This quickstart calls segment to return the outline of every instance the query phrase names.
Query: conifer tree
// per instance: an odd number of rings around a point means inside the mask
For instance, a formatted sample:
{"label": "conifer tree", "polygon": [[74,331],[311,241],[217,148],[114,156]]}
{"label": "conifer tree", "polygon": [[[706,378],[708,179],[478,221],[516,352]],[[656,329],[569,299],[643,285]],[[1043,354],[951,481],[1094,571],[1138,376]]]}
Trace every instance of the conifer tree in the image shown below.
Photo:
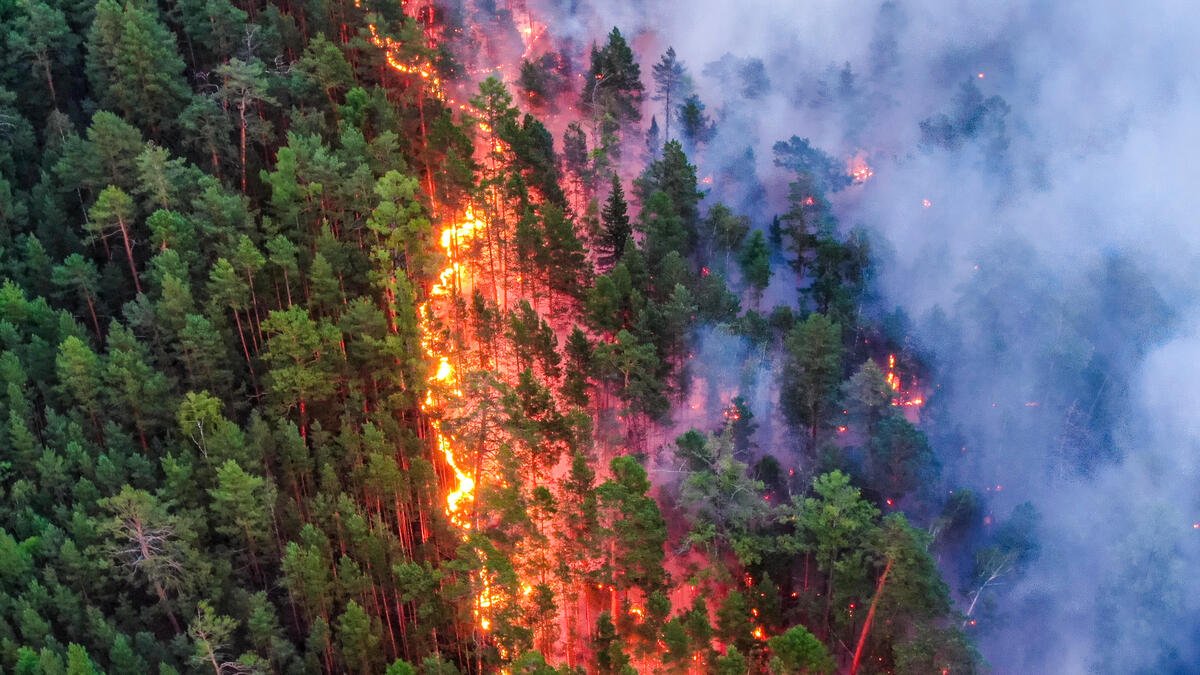
{"label": "conifer tree", "polygon": [[601,271],[608,271],[621,259],[632,232],[630,220],[627,211],[628,207],[624,195],[624,191],[618,176],[613,175],[611,179],[611,189],[601,213],[602,228],[597,246],[599,253],[598,261]]}
{"label": "conifer tree", "polygon": [[184,64],[178,52],[174,35],[160,21],[153,6],[145,7],[132,3],[120,4],[115,0],[100,0],[95,7],[95,18],[87,40],[87,71],[89,79],[102,107],[115,111],[144,129],[153,137],[159,137],[165,129],[174,125],[175,117],[187,103],[189,93],[183,76]]}
{"label": "conifer tree", "polygon": [[676,114],[676,108],[681,100],[685,99],[690,88],[686,70],[682,62],[677,59],[676,53],[673,47],[669,47],[658,62],[652,66],[652,73],[656,88],[653,100],[664,102],[663,117],[664,122],[663,141],[670,141],[670,121]]}

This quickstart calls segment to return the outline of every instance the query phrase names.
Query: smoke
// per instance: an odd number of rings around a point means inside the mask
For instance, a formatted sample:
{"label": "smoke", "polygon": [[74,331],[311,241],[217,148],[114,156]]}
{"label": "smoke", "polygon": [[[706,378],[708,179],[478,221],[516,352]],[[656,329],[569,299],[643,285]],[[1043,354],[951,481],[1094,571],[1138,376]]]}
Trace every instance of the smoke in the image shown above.
{"label": "smoke", "polygon": [[[633,38],[648,84],[650,66],[670,44],[685,62],[719,133],[696,153],[701,173],[744,177],[718,195],[762,225],[785,206],[787,177],[772,164],[771,144],[798,134],[840,160],[865,152],[874,178],[840,192],[834,204],[843,226],[864,225],[875,237],[883,299],[904,308],[936,371],[928,425],[951,483],[973,487],[988,495],[990,513],[1001,519],[1018,503],[1030,500],[1041,514],[1041,555],[1024,574],[1002,587],[975,633],[985,657],[998,672],[1185,672],[1200,661],[1200,495],[1196,488],[1200,464],[1200,313],[1195,303],[1200,245],[1194,172],[1187,168],[1199,151],[1200,3],[1160,0],[1135,3],[1034,0],[959,3],[942,0],[848,3],[839,0],[645,3],[628,0],[585,3],[536,0],[530,6],[563,41],[590,45],[614,25]],[[766,87],[745,87],[730,65],[759,60]],[[647,95],[645,118],[663,113]]]}

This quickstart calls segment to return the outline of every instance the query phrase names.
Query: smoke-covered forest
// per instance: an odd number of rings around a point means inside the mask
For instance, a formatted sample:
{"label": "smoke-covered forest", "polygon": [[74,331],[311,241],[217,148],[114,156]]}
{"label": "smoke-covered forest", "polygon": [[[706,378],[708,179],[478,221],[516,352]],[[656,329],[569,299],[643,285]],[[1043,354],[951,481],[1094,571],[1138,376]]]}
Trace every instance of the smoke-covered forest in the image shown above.
{"label": "smoke-covered forest", "polygon": [[[1129,215],[1131,202],[1098,200],[1085,210],[1057,197],[1087,177],[1063,177],[1062,160],[1093,147],[1045,145],[1050,104],[1024,92],[1018,47],[1046,8],[1029,7],[991,34],[932,39],[956,24],[916,30],[936,2],[882,2],[867,11],[818,7],[807,35],[786,29],[804,10],[749,6],[779,29],[721,21],[725,8],[531,0],[0,0],[0,670],[23,675],[181,673],[720,673],[1189,672],[1197,663],[1196,563],[1195,424],[1155,387],[1163,372],[1179,394],[1196,393],[1187,265],[1102,233],[1097,245],[1068,246],[1077,231],[1120,232],[1118,227],[1030,222],[1026,202],[1067,223]],[[1130,509],[1098,528],[1083,512],[1115,509],[1129,476]],[[1151,124],[1129,109],[1123,127],[1134,139]]]}

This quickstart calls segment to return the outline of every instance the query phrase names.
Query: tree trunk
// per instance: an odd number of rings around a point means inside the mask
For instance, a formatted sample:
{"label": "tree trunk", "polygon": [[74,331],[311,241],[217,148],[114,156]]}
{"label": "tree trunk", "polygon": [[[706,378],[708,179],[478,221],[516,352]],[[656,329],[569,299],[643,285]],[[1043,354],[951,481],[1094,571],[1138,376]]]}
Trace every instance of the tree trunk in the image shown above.
{"label": "tree trunk", "polygon": [[57,100],[56,89],[54,84],[48,55],[43,54],[37,59],[42,64],[51,99],[52,106],[57,110]]}
{"label": "tree trunk", "polygon": [[135,286],[135,290],[138,295],[142,294],[142,289],[140,285],[140,281],[135,262],[133,257],[132,246],[130,239],[128,227],[123,218],[118,218],[118,225],[123,241],[124,247]]}
{"label": "tree trunk", "polygon": [[241,173],[241,190],[244,195],[247,191],[247,134],[246,107],[248,102],[244,95],[239,103],[240,125],[240,151]]}
{"label": "tree trunk", "polygon": [[869,631],[876,611],[879,599],[884,589],[887,577],[893,564],[893,560],[889,558],[878,583],[876,592],[873,598],[864,623],[854,654],[850,670],[850,675],[856,675],[861,661]]}
{"label": "tree trunk", "polygon": [[97,316],[93,299],[91,293],[85,290],[84,295],[85,299],[97,338],[98,340],[102,340],[101,331]]}
{"label": "tree trunk", "polygon": [[249,369],[252,378],[255,382],[256,391],[257,388],[256,378],[248,347],[239,315],[236,309],[232,309],[233,314],[237,328],[245,359]]}

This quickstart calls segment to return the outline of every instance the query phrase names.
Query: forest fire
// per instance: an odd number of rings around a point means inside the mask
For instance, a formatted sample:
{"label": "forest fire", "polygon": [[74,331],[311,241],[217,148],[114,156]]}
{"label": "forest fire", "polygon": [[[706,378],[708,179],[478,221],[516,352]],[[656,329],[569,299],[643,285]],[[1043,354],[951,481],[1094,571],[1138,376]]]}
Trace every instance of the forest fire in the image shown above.
{"label": "forest fire", "polygon": [[[451,363],[452,352],[445,346],[439,347],[433,336],[433,323],[435,319],[430,301],[425,301],[419,312],[423,346],[427,357],[438,365],[428,381],[429,386],[422,407],[423,412],[436,414],[447,401],[439,398],[462,397],[457,371]],[[461,221],[448,224],[441,232],[439,242],[447,261],[429,292],[431,298],[447,297],[459,289],[466,267],[461,254],[486,226],[468,207]],[[430,429],[438,452],[454,475],[456,485],[446,496],[445,512],[453,524],[465,531],[472,527],[468,509],[474,502],[476,481],[461,468],[455,440],[442,426],[442,420],[435,417],[429,419]],[[491,626],[488,611],[496,599],[487,576],[481,575],[482,587],[473,612],[481,629],[487,632]]]}
{"label": "forest fire", "polygon": [[896,369],[896,358],[894,354],[889,354],[885,378],[887,384],[895,393],[892,402],[892,406],[919,407],[925,403],[921,394],[911,391],[919,385],[914,377],[909,391],[905,393],[901,378]]}
{"label": "forest fire", "polygon": [[847,171],[855,184],[861,184],[866,182],[873,177],[874,171],[868,163],[864,152],[859,152],[849,160]]}
{"label": "forest fire", "polygon": [[[405,62],[400,55],[402,44],[390,37],[380,35],[376,24],[368,22],[367,26],[371,44],[380,49],[390,67],[399,73],[418,76],[425,81],[431,94],[439,99],[444,99],[444,93],[442,81],[437,75],[431,63],[427,62]],[[361,8],[361,0],[355,0],[355,8]]]}
{"label": "forest fire", "polygon": [[[469,244],[484,226],[469,207],[461,222],[448,224],[440,234],[440,244],[448,264],[439,273],[438,282],[430,288],[430,297],[440,297],[448,295],[459,286],[464,267],[460,260],[461,249]],[[441,420],[433,419],[430,424],[437,449],[455,476],[457,487],[448,494],[446,500],[446,513],[455,525],[468,530],[471,525],[464,512],[464,506],[474,501],[475,480],[458,465],[453,439],[443,430]],[[426,355],[438,364],[431,378],[423,406],[424,412],[434,412],[440,402],[435,395],[435,390],[456,398],[462,395],[456,370],[450,362],[451,354],[446,351],[439,351],[431,337],[432,308],[427,301],[421,309],[423,339]]]}
{"label": "forest fire", "polygon": [[[0,65],[0,114],[21,145],[0,143],[6,347],[0,354],[0,438],[16,448],[0,489],[28,495],[19,509],[0,509],[0,539],[21,579],[0,660],[0,673],[58,661],[110,672],[180,671],[202,661],[219,671],[424,672],[819,672],[938,672],[932,663],[900,668],[892,657],[916,635],[966,670],[973,661],[935,567],[943,544],[920,531],[939,506],[922,488],[936,457],[926,449],[921,395],[937,391],[911,350],[895,355],[859,336],[896,336],[862,300],[876,263],[866,240],[838,222],[871,199],[859,186],[904,152],[864,127],[861,144],[820,149],[799,134],[834,138],[813,106],[775,161],[789,173],[785,205],[781,173],[756,174],[766,130],[741,125],[783,92],[775,60],[729,55],[694,72],[708,50],[676,55],[665,27],[605,26],[549,2],[264,3],[261,20],[225,16],[207,31],[140,5],[95,1],[95,28],[23,2],[3,33],[22,53]],[[985,520],[953,531],[965,543],[1008,531],[987,511],[999,484],[978,493]],[[53,635],[61,603],[99,611],[85,630]],[[892,562],[880,559],[881,542],[909,590],[879,603]],[[74,546],[75,556],[38,555],[43,530]],[[88,50],[45,48],[43,32]],[[115,468],[99,470],[79,458],[108,456]],[[56,604],[38,600],[37,588],[55,589]],[[915,211],[920,191],[896,204]],[[67,585],[76,568],[97,573]],[[111,67],[138,57],[143,69]],[[76,449],[59,459],[51,444]]]}

